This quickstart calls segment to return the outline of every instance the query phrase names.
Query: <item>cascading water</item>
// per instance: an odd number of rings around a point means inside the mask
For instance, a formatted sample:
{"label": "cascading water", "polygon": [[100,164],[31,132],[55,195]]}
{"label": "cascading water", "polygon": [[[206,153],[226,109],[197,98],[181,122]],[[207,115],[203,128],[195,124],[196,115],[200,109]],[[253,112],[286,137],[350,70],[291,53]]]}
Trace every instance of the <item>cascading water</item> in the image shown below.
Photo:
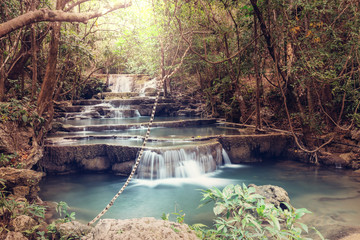
{"label": "cascading water", "polygon": [[109,76],[109,84],[108,86],[111,91],[115,93],[133,92],[133,88],[134,82],[133,77],[127,75],[117,74],[113,74]]}
{"label": "cascading water", "polygon": [[111,109],[110,107],[109,112],[107,115],[107,117],[112,118],[118,118],[116,119],[123,118],[128,118],[137,117],[141,117],[141,115],[137,109],[133,109],[132,110],[131,105],[125,105],[121,104],[117,107],[111,105]]}
{"label": "cascading water", "polygon": [[[133,92],[134,90],[135,85],[134,81],[135,81],[133,76],[129,75],[117,74],[113,74],[109,76],[109,79],[108,86],[112,93],[126,93]],[[138,110],[136,109],[131,109],[129,105],[121,105],[117,107],[113,106],[112,105],[106,117],[109,118],[114,118],[118,119],[120,118],[135,117],[139,117],[141,116]]]}
{"label": "cascading water", "polygon": [[173,150],[162,150],[158,151],[150,150],[145,151],[141,160],[138,170],[137,178],[142,179],[148,179],[152,180],[156,179],[197,177],[205,173],[215,171],[217,167],[222,163],[222,148],[220,144],[200,146],[192,148],[184,148]]}
{"label": "cascading water", "polygon": [[225,165],[231,165],[232,164],[230,159],[227,153],[223,148],[222,151],[222,155],[224,162]]}

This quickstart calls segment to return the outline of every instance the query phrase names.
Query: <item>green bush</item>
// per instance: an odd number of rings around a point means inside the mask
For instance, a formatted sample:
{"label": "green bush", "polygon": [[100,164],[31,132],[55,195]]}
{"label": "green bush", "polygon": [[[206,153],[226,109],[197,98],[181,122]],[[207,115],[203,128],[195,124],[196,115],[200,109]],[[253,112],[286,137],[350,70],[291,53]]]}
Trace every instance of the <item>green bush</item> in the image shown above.
{"label": "green bush", "polygon": [[36,111],[36,105],[29,102],[28,99],[24,98],[23,101],[18,101],[20,100],[13,99],[9,102],[5,103],[0,103],[0,123],[14,122],[18,124],[20,125],[18,126],[33,126],[36,124],[45,122],[44,121],[44,119],[39,116]]}
{"label": "green bush", "polygon": [[[311,212],[304,208],[296,209],[286,203],[283,204],[288,208],[284,210],[273,205],[264,202],[264,197],[255,193],[255,188],[251,187],[246,187],[243,183],[243,186],[235,185],[228,185],[222,191],[216,188],[203,190],[203,196],[202,201],[206,201],[201,206],[210,202],[214,202],[214,212],[216,216],[214,225],[216,229],[206,229],[199,225],[195,225],[194,230],[201,233],[203,239],[307,239],[303,236],[303,232],[308,233],[309,229],[308,226],[298,221],[303,215]],[[322,235],[315,229],[321,239],[323,239]]]}
{"label": "green bush", "polygon": [[[42,240],[53,239],[61,239],[57,228],[57,224],[69,222],[75,220],[75,212],[68,212],[69,207],[66,203],[61,201],[57,206],[56,210],[61,218],[54,221],[46,227],[46,231],[38,231],[46,225],[45,220],[45,215],[46,207],[34,203],[30,203],[27,201],[16,201],[13,197],[9,197],[6,188],[6,182],[4,179],[0,179],[0,239],[5,238],[6,234],[11,230],[9,227],[11,219],[13,219],[21,215],[26,215],[36,220],[38,224],[31,229],[27,229],[22,232],[24,235],[30,239],[38,239]],[[68,239],[81,239],[80,238],[65,238]]]}
{"label": "green bush", "polygon": [[[21,215],[25,215],[29,216],[34,219],[39,223],[44,221],[45,215],[45,207],[26,201],[17,201],[12,197],[7,196],[8,192],[6,191],[6,187],[5,180],[0,179],[0,238],[6,236],[6,233],[10,231],[9,226],[11,220]],[[30,229],[26,229],[23,233],[28,236],[32,236],[35,232],[40,226],[39,224]]]}

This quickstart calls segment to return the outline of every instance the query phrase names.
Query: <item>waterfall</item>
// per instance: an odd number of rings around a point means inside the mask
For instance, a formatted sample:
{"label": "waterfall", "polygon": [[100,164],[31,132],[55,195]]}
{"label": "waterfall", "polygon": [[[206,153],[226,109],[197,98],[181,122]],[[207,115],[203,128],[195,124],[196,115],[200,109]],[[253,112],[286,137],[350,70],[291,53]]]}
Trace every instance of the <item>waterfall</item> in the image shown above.
{"label": "waterfall", "polygon": [[131,106],[132,105],[127,105],[121,104],[117,107],[116,107],[112,105],[111,106],[106,116],[108,118],[114,118],[119,119],[124,118],[141,117],[141,116],[140,112],[136,109],[132,109]]}
{"label": "waterfall", "polygon": [[115,74],[111,74],[109,77],[109,84],[108,86],[111,91],[115,93],[130,92],[132,92],[134,83],[133,77],[127,75]]}
{"label": "waterfall", "polygon": [[193,148],[170,150],[145,150],[139,165],[137,177],[140,179],[150,179],[181,178],[197,177],[203,174],[214,171],[216,170],[217,166],[221,164],[222,160],[222,148],[220,144],[214,144],[212,145],[208,145],[192,147]]}
{"label": "waterfall", "polygon": [[224,162],[225,165],[231,165],[232,164],[230,159],[227,153],[223,148],[222,151],[222,155]]}
{"label": "waterfall", "polygon": [[131,106],[127,105],[120,104],[117,108],[112,106],[112,110],[114,111],[114,118],[120,118],[129,117],[124,114],[125,110],[129,110]]}

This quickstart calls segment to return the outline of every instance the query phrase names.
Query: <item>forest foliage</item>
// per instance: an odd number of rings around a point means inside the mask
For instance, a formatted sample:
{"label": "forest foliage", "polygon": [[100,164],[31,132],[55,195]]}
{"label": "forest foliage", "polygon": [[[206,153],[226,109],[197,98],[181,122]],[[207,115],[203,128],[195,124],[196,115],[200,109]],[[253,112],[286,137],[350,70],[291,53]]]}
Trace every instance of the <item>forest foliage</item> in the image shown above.
{"label": "forest foliage", "polygon": [[[54,102],[90,97],[98,92],[105,90],[106,86],[93,77],[93,73],[139,73],[162,77],[169,75],[182,63],[180,70],[165,81],[164,91],[168,94],[196,97],[206,105],[205,111],[209,116],[220,117],[236,122],[283,128],[302,133],[305,143],[310,147],[316,145],[313,138],[337,130],[346,130],[360,125],[359,105],[360,101],[359,57],[360,53],[360,19],[359,2],[355,0],[316,0],[312,1],[298,0],[193,0],[137,0],[118,2],[110,0],[104,1],[39,0],[19,1],[12,0],[0,2],[0,29],[42,8],[47,15],[41,20],[34,20],[1,36],[0,41],[0,100],[6,104],[15,100],[26,103],[24,109],[36,109],[38,119],[45,120],[34,124],[39,144],[52,119]],[[18,113],[1,119],[11,119],[31,115]],[[70,18],[64,18],[65,14],[71,14]]]}

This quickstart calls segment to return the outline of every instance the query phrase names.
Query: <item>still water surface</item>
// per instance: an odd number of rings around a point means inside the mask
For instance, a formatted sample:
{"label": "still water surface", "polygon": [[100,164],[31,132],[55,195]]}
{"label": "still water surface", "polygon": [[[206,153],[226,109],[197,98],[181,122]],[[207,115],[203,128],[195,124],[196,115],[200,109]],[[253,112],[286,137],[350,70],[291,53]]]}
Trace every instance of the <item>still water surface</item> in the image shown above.
{"label": "still water surface", "polygon": [[[205,189],[215,186],[221,189],[228,184],[248,184],[253,183],[257,185],[271,184],[283,187],[288,192],[292,205],[298,208],[305,207],[314,213],[304,218],[309,224],[317,226],[328,224],[337,224],[360,225],[360,177],[349,171],[341,169],[323,169],[299,163],[286,161],[287,162],[266,162],[258,164],[226,165],[213,173],[194,178],[174,179],[168,179],[153,181],[134,179],[110,210],[103,218],[137,218],[150,216],[160,219],[163,213],[171,213],[181,210],[186,214],[185,222],[189,224],[200,223],[212,225],[213,212],[211,204],[201,208],[197,208],[200,203],[201,195],[200,189]],[[103,209],[122,186],[126,178],[109,174],[75,174],[63,176],[48,176],[42,181],[40,195],[44,201],[66,201],[76,214],[76,219],[85,222],[89,221]]]}

